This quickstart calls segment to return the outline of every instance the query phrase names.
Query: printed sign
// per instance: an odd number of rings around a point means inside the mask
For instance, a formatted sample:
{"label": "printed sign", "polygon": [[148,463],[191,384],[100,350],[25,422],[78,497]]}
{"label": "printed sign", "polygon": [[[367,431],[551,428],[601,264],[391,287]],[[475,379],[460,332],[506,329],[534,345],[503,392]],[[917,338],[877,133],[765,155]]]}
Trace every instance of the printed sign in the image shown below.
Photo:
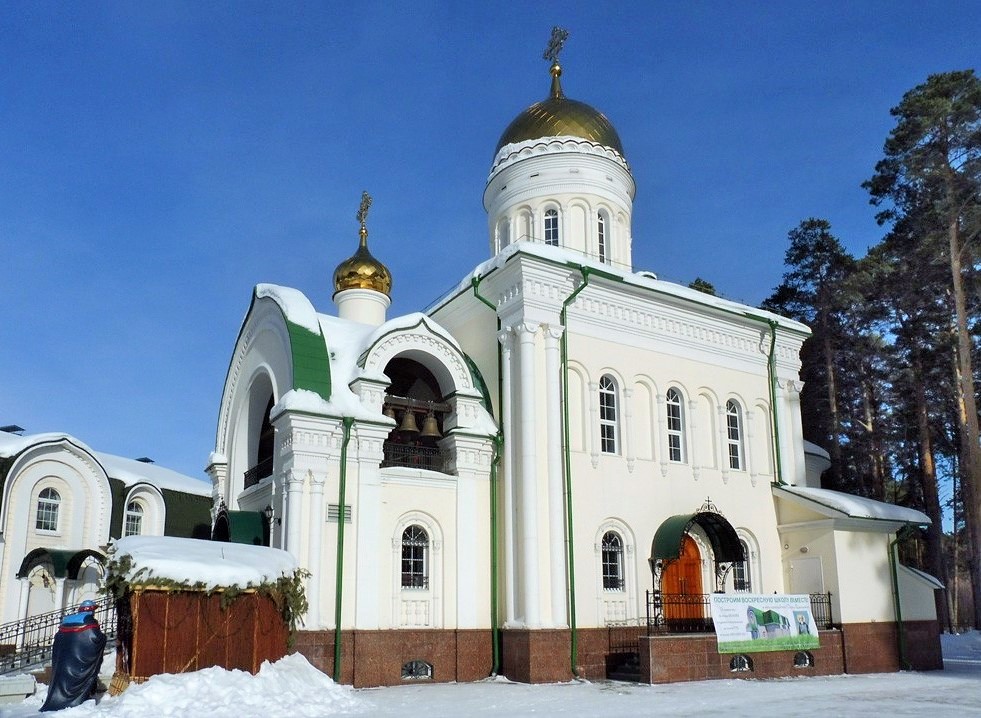
{"label": "printed sign", "polygon": [[719,653],[742,653],[787,650],[805,650],[819,647],[819,635],[811,611],[809,595],[749,594],[711,594],[711,611],[717,637]]}

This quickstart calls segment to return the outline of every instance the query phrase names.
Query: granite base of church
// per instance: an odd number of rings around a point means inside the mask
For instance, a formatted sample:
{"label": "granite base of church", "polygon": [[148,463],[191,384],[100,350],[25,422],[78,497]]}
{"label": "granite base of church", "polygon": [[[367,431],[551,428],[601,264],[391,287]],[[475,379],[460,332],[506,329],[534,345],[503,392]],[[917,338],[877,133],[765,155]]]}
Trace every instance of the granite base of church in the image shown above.
{"label": "granite base of church", "polygon": [[[646,636],[646,627],[588,628],[577,631],[577,653],[575,674],[571,662],[571,631],[567,629],[507,629],[500,631],[501,651],[499,673],[511,680],[526,683],[563,682],[576,676],[594,681],[619,676],[612,671],[629,652],[639,649],[639,663],[634,662],[632,679],[649,684],[732,678],[773,678],[885,672],[900,670],[899,642],[895,623],[851,623],[837,629],[820,631],[820,647],[810,650],[810,666],[795,666],[796,650],[750,653],[751,670],[735,671],[731,668],[732,654],[719,654],[715,634],[664,635]],[[492,635],[491,630],[403,629],[370,631],[342,631],[340,683],[361,687],[387,686],[416,682],[468,682],[488,678],[493,668]],[[937,621],[905,622],[904,627],[904,667],[916,670],[943,669]],[[299,631],[293,647],[321,671],[334,675],[334,631]],[[432,666],[428,678],[404,676],[404,667],[416,660]]]}
{"label": "granite base of church", "polygon": [[[747,678],[771,678],[889,672],[900,670],[899,642],[895,623],[855,623],[843,625],[840,629],[820,631],[820,647],[810,650],[809,666],[795,664],[796,650],[748,653],[750,670],[734,670],[732,666],[733,654],[719,654],[715,634],[646,636],[640,638],[640,679],[651,684],[718,679]],[[916,670],[943,669],[938,626],[935,620],[904,623],[904,650],[905,668]]]}
{"label": "granite base of church", "polygon": [[[368,631],[357,630],[342,631],[340,682],[357,688],[397,685],[409,682],[469,682],[484,679],[490,674],[493,665],[491,630],[400,629]],[[300,631],[292,648],[293,652],[301,653],[312,665],[327,674],[334,676],[334,631]],[[403,678],[403,669],[412,661],[420,661],[432,667],[431,676]]]}

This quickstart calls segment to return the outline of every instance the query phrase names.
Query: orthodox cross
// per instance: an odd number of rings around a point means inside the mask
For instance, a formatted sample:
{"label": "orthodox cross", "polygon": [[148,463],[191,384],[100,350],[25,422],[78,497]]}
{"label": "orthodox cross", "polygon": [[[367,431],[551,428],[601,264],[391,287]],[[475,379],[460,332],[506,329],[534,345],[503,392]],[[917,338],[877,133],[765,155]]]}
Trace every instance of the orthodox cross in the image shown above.
{"label": "orthodox cross", "polygon": [[366,220],[368,212],[372,203],[372,198],[367,191],[363,191],[360,206],[356,216],[360,224],[360,232],[362,237],[366,237],[367,233],[366,224]]}
{"label": "orthodox cross", "polygon": [[546,48],[543,54],[543,59],[550,61],[553,64],[557,64],[559,55],[570,32],[555,25],[552,30],[550,39]]}

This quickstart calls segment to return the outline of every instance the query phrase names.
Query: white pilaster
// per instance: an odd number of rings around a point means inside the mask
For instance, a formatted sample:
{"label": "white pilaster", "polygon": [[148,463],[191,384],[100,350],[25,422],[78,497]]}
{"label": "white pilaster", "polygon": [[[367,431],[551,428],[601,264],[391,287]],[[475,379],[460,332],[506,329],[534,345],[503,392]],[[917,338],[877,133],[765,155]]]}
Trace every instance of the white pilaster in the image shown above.
{"label": "white pilaster", "polygon": [[551,625],[564,626],[568,625],[566,603],[565,530],[563,492],[562,417],[561,394],[561,360],[559,343],[563,332],[563,326],[544,326],[546,377],[547,461],[550,575]]}
{"label": "white pilaster", "polygon": [[521,606],[525,625],[538,628],[541,624],[540,599],[540,577],[538,561],[539,544],[538,531],[538,498],[536,475],[536,435],[537,419],[535,389],[536,383],[535,360],[535,339],[539,326],[534,323],[522,323],[517,326],[518,342],[518,360],[520,375],[519,387],[520,447],[519,489],[520,497],[518,516],[520,524],[520,544]]}
{"label": "white pilaster", "polygon": [[517,578],[515,570],[515,540],[514,503],[515,459],[515,436],[512,418],[513,414],[513,373],[512,369],[513,353],[513,333],[509,327],[498,333],[498,338],[502,345],[502,404],[501,411],[504,440],[504,451],[502,476],[503,494],[503,546],[505,575],[504,584],[505,623],[512,623],[515,619],[515,598]]}
{"label": "white pilaster", "polygon": [[300,561],[301,561],[301,505],[303,482],[303,477],[293,470],[288,470],[285,477],[286,489],[286,515],[283,522],[286,527],[286,542],[285,549]]}
{"label": "white pilaster", "polygon": [[322,554],[324,518],[324,486],[326,475],[319,472],[311,473],[309,512],[309,568],[311,575],[307,582],[308,589],[308,603],[309,607],[305,621],[310,628],[321,627],[321,588]]}

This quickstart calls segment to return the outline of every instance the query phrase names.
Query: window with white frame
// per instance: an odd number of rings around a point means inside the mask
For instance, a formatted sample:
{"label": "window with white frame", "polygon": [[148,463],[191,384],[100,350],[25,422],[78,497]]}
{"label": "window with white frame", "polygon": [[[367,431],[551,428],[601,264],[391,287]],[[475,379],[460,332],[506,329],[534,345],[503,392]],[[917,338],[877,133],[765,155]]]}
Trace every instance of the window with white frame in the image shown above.
{"label": "window with white frame", "polygon": [[599,398],[600,416],[599,420],[601,449],[602,453],[616,454],[618,450],[617,445],[617,386],[615,380],[610,375],[603,375],[599,383]]}
{"label": "window with white frame", "polygon": [[144,512],[143,506],[138,501],[130,501],[126,507],[124,523],[123,536],[128,536],[141,535],[142,531]]}
{"label": "window with white frame", "polygon": [[420,526],[414,524],[407,527],[402,535],[401,572],[401,588],[412,588],[427,589],[429,585],[429,537],[426,531]]}
{"label": "window with white frame", "polygon": [[607,222],[604,213],[599,213],[597,217],[597,242],[598,258],[601,263],[609,263],[607,240]]}
{"label": "window with white frame", "polygon": [[548,209],[544,215],[544,238],[545,244],[552,246],[559,246],[559,219],[557,210],[553,209]]}
{"label": "window with white frame", "polygon": [[739,470],[743,469],[742,433],[741,428],[741,409],[737,401],[732,400],[728,400],[726,406],[727,441],[729,464],[729,468]]}
{"label": "window with white frame", "polygon": [[60,503],[61,498],[57,490],[49,487],[42,490],[39,495],[36,516],[36,530],[57,532],[58,528]]}
{"label": "window with white frame", "polygon": [[602,559],[602,571],[603,589],[610,591],[624,591],[623,541],[616,532],[610,531],[603,535],[601,547]]}
{"label": "window with white frame", "polygon": [[750,552],[746,541],[740,539],[740,545],[743,552],[743,560],[733,563],[733,585],[735,591],[744,591],[748,592],[752,591],[752,581],[750,565]]}
{"label": "window with white frame", "polygon": [[681,394],[677,389],[671,388],[666,392],[668,458],[671,462],[685,462],[685,447],[684,434],[685,428],[683,403]]}

